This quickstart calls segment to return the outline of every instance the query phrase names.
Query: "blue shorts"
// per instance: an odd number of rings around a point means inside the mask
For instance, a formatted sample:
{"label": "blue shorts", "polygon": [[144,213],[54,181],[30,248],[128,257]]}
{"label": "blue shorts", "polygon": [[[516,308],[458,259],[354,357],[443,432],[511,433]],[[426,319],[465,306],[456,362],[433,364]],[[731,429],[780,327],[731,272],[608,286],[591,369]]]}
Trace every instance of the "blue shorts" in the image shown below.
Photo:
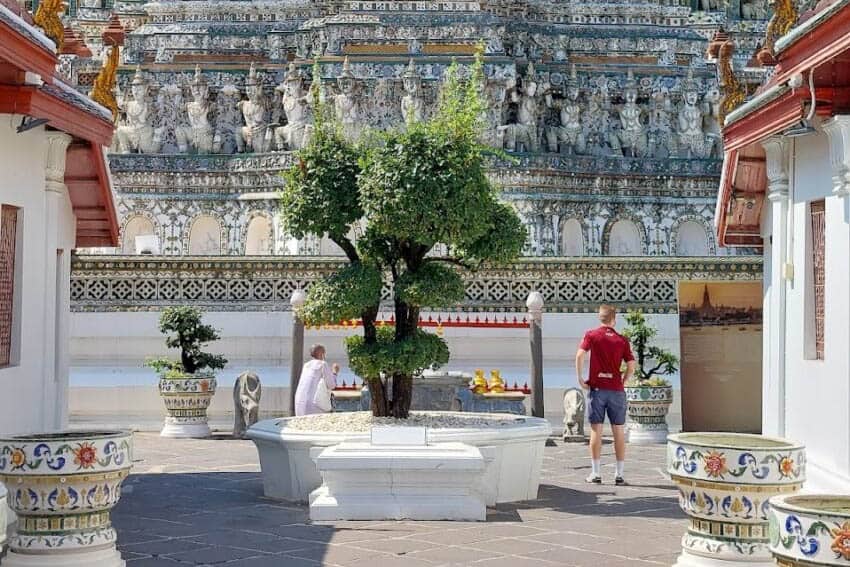
{"label": "blue shorts", "polygon": [[591,389],[588,396],[590,403],[590,407],[589,420],[591,424],[603,424],[607,413],[609,421],[612,425],[624,425],[626,421],[627,405],[626,393],[622,391],[599,389]]}

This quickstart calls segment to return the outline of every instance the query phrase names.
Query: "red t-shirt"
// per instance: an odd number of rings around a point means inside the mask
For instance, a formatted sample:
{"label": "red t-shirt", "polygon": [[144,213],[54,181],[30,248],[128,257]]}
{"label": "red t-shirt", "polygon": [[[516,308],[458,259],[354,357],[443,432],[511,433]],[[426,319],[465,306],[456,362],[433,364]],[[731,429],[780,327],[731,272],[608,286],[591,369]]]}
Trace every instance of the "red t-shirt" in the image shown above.
{"label": "red t-shirt", "polygon": [[601,326],[598,328],[587,332],[581,342],[580,349],[591,352],[589,384],[591,388],[624,391],[624,386],[620,369],[623,361],[628,362],[634,360],[629,341],[610,327]]}

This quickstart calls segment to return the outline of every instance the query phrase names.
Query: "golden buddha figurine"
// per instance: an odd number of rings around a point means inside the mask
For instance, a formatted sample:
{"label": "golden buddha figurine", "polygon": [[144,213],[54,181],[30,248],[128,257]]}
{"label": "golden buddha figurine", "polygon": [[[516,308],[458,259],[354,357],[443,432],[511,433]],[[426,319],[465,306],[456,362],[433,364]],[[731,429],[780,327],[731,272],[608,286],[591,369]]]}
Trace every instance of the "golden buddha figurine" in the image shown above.
{"label": "golden buddha figurine", "polygon": [[489,387],[489,391],[493,393],[505,393],[505,384],[500,374],[500,370],[491,370],[491,377]]}
{"label": "golden buddha figurine", "polygon": [[476,369],[474,375],[472,383],[472,389],[474,393],[479,394],[485,394],[488,390],[488,386],[482,369]]}

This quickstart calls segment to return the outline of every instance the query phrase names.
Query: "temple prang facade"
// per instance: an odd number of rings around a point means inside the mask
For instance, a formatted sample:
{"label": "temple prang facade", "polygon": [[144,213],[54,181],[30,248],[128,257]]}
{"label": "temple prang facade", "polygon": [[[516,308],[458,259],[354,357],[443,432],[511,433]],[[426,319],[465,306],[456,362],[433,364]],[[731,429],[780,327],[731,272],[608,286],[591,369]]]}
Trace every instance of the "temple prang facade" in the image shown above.
{"label": "temple prang facade", "polygon": [[[403,128],[406,121],[426,119],[434,108],[441,81],[452,60],[467,70],[477,49],[483,48],[487,110],[483,141],[512,155],[490,161],[490,175],[521,216],[529,230],[527,256],[708,256],[729,253],[716,246],[712,224],[721,160],[719,116],[723,94],[714,63],[706,55],[709,40],[720,31],[736,44],[733,66],[744,69],[763,41],[771,12],[768,0],[651,0],[578,2],[573,0],[319,1],[303,0],[114,2],[82,0],[66,23],[80,35],[94,56],[63,55],[63,72],[82,90],[88,92],[106,54],[100,37],[115,12],[126,30],[115,96],[119,111],[110,163],[122,227],[121,252],[172,255],[335,255],[335,247],[319,235],[296,241],[287,237],[278,219],[281,174],[312,135],[311,85],[320,80],[320,94],[333,110],[347,137],[357,139],[369,129]],[[748,69],[741,80],[757,81],[765,71]],[[312,76],[317,61],[320,77]]]}

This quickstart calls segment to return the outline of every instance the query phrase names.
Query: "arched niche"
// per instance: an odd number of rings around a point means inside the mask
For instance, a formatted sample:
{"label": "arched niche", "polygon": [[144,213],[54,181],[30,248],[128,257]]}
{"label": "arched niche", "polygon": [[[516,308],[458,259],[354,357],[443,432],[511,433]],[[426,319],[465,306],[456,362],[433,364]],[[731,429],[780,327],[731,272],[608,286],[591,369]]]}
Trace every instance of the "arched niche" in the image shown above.
{"label": "arched niche", "polygon": [[640,231],[637,225],[631,220],[622,219],[616,221],[611,227],[608,239],[608,249],[607,254],[610,256],[638,256],[642,254],[642,240]]}
{"label": "arched niche", "polygon": [[137,254],[136,241],[136,237],[151,236],[155,234],[155,228],[153,222],[147,217],[140,215],[134,215],[125,222],[122,237],[122,247],[121,252],[124,254]]}
{"label": "arched niche", "polygon": [[585,255],[585,245],[582,225],[578,220],[573,218],[566,221],[563,226],[562,231],[561,254],[564,256],[572,256],[579,257]]}
{"label": "arched niche", "polygon": [[271,221],[266,217],[262,215],[257,215],[252,218],[248,224],[246,232],[245,251],[245,255],[249,256],[264,255],[270,255],[273,251],[273,231]]}
{"label": "arched niche", "polygon": [[218,219],[209,215],[201,215],[194,220],[189,233],[188,254],[193,255],[222,255],[222,250],[221,225]]}
{"label": "arched niche", "polygon": [[676,256],[709,256],[709,242],[707,233],[704,225],[693,220],[687,220],[679,225],[676,244]]}

